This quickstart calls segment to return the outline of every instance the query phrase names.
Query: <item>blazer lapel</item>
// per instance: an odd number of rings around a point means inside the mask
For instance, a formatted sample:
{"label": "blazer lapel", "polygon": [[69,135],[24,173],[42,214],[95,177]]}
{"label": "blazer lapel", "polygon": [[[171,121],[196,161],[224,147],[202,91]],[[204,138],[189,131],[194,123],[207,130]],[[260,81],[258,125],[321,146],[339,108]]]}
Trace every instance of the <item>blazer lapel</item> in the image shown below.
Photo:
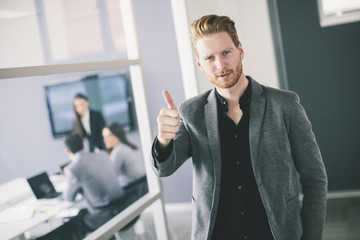
{"label": "blazer lapel", "polygon": [[214,174],[215,178],[215,182],[216,182],[220,181],[219,177],[221,172],[221,161],[218,161],[221,159],[220,138],[219,130],[218,126],[217,105],[216,97],[215,93],[215,89],[213,89],[210,93],[208,97],[208,102],[205,106],[204,108],[205,116],[205,122],[207,130],[208,139],[213,160]]}
{"label": "blazer lapel", "polygon": [[262,95],[263,90],[260,84],[254,80],[250,78],[252,90],[250,106],[250,111],[249,132],[249,136],[250,150],[251,160],[253,164],[253,168],[255,167],[254,164],[256,163],[260,137],[262,126],[265,108],[266,99]]}

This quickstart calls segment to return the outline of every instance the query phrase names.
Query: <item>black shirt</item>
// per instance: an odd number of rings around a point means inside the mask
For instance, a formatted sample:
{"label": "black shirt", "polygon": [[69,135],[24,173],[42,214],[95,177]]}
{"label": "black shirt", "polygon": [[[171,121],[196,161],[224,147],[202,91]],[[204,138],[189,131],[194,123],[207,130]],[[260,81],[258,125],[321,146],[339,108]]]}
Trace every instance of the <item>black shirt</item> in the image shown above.
{"label": "black shirt", "polygon": [[255,239],[264,240],[273,239],[266,214],[258,189],[255,179],[251,162],[249,142],[250,96],[251,98],[251,85],[249,80],[249,85],[240,99],[239,104],[243,114],[239,123],[235,124],[227,115],[228,109],[228,104],[216,90],[221,149],[221,175],[220,196],[218,210],[214,228],[212,235],[212,239]]}

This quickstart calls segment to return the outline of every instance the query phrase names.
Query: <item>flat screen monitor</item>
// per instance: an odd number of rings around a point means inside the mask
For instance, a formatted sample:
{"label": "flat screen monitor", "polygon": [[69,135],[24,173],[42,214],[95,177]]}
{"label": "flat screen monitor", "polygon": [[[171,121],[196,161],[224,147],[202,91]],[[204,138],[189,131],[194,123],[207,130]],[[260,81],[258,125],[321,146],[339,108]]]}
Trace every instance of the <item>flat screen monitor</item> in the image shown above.
{"label": "flat screen monitor", "polygon": [[131,88],[127,74],[114,74],[116,75],[104,76],[92,75],[84,78],[79,81],[75,81],[49,85],[45,86],[45,92],[48,110],[52,131],[53,137],[60,137],[74,130],[74,118],[73,101],[74,97],[77,93],[81,93],[87,96],[89,100],[91,109],[99,111],[102,113],[106,124],[116,122],[122,125],[127,132],[130,132],[135,126],[134,115],[134,107]]}

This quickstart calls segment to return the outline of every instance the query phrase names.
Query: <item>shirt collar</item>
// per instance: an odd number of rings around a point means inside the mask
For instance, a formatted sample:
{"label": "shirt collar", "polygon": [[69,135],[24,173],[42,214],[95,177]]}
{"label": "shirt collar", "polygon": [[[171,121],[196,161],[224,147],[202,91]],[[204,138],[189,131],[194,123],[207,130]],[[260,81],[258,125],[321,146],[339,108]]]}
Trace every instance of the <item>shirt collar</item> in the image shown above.
{"label": "shirt collar", "polygon": [[84,115],[80,118],[85,119],[89,119],[90,115],[89,110],[88,108],[84,113]]}
{"label": "shirt collar", "polygon": [[[242,106],[247,103],[245,102],[250,102],[251,92],[251,82],[249,78],[249,83],[243,95],[240,97],[239,102],[240,106]],[[221,108],[225,114],[226,113],[228,112],[228,104],[226,100],[219,94],[216,88],[215,87],[216,98],[217,96],[217,101],[221,107]]]}

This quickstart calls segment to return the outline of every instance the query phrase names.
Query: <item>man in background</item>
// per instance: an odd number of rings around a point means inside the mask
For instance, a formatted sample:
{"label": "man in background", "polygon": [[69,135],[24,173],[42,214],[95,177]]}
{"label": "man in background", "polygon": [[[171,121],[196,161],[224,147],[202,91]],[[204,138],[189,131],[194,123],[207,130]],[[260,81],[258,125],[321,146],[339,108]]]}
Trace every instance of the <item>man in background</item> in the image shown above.
{"label": "man in background", "polygon": [[[65,138],[66,152],[72,162],[64,168],[64,173],[66,177],[67,186],[63,194],[64,199],[68,201],[74,201],[78,193],[82,194],[82,195],[85,200],[88,212],[84,217],[84,232],[89,232],[94,230],[113,217],[115,213],[113,212],[114,208],[107,208],[111,204],[123,196],[124,192],[119,183],[115,172],[107,153],[103,151],[97,153],[85,152],[82,137],[76,133],[70,133]],[[119,204],[118,209],[123,209],[124,207]]]}

